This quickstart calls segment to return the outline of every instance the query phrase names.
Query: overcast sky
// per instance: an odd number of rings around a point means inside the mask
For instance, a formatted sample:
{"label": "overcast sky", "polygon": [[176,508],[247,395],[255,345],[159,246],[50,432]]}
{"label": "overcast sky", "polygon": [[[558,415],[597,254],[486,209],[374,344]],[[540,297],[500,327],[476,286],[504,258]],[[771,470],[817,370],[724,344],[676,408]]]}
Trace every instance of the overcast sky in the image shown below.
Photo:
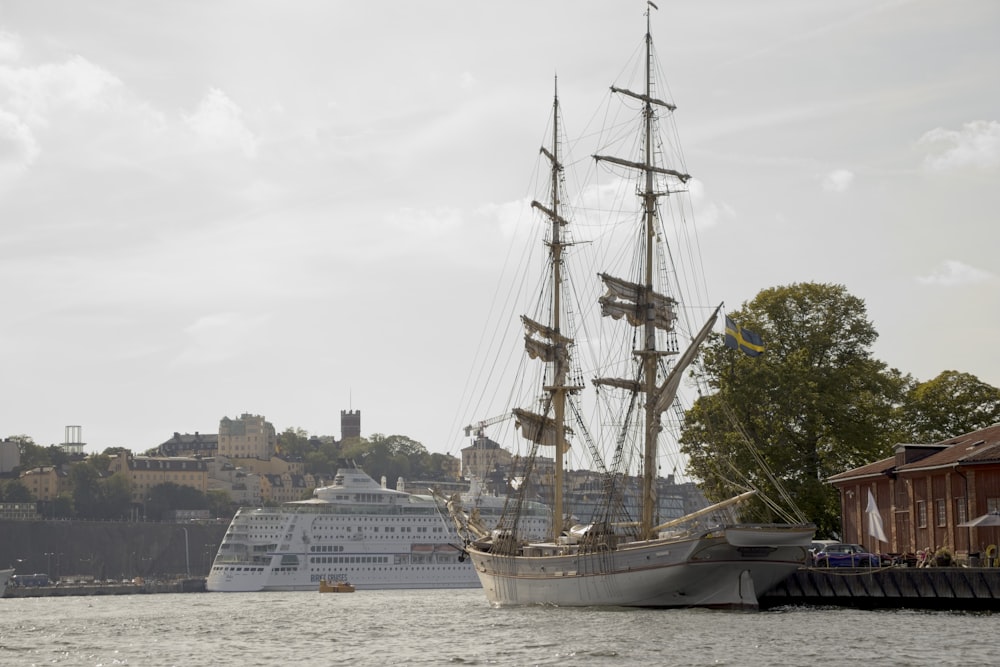
{"label": "overcast sky", "polygon": [[[340,436],[340,409],[362,410],[362,433],[405,434],[434,451],[456,454],[465,443],[458,426],[477,416],[457,414],[485,309],[504,258],[504,217],[523,200],[551,107],[552,76],[557,72],[568,134],[584,126],[642,39],[645,4],[637,0],[446,2],[0,0],[0,436],[27,434],[42,446],[63,441],[65,425],[81,425],[88,452],[119,445],[141,452],[180,432],[216,433],[221,417],[262,413],[277,427]],[[1000,84],[1000,3],[993,0],[659,0],[652,31],[670,87],[688,168],[704,188],[696,209],[710,293],[733,310],[768,287],[807,281],[838,283],[865,301],[879,337],[874,356],[922,381],[955,369],[1000,387]]]}

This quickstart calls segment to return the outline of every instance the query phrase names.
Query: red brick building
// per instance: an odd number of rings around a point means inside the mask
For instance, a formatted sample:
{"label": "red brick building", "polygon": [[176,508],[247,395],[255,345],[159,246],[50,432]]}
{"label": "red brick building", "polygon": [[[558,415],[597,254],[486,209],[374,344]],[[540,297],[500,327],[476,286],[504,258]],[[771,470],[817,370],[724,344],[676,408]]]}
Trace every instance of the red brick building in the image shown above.
{"label": "red brick building", "polygon": [[[915,553],[920,550],[947,548],[961,561],[971,554],[985,554],[988,548],[1000,544],[1000,527],[959,527],[962,523],[991,512],[1000,512],[1000,423],[989,427],[932,444],[900,444],[895,447],[895,456],[832,476],[829,480],[840,492],[842,511],[842,541],[862,544],[882,553]],[[875,501],[889,543],[880,542],[870,534],[869,490]]]}

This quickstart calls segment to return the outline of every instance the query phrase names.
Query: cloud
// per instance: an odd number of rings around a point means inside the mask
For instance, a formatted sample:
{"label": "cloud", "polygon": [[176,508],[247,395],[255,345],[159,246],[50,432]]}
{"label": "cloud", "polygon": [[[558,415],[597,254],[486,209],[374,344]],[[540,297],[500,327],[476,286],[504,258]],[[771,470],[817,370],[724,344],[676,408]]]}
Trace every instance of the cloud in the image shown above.
{"label": "cloud", "polygon": [[854,173],[845,169],[838,169],[827,174],[822,182],[822,186],[825,191],[838,193],[846,191],[852,185],[854,178]]}
{"label": "cloud", "polygon": [[967,123],[959,130],[947,130],[943,128],[937,128],[927,132],[918,140],[918,145],[926,147],[929,153],[924,160],[925,168],[935,171],[939,171],[965,167],[991,168],[1000,165],[1000,122],[979,120]]}
{"label": "cloud", "polygon": [[20,173],[26,170],[36,158],[39,152],[36,140],[30,128],[16,115],[6,112],[0,107],[0,187]]}
{"label": "cloud", "polygon": [[249,158],[255,157],[257,153],[257,139],[242,121],[242,110],[223,91],[213,88],[205,96],[194,113],[190,115],[182,114],[183,120],[196,135],[206,144],[215,148],[236,148]]}
{"label": "cloud", "polygon": [[476,210],[476,214],[497,222],[504,238],[508,238],[520,236],[525,236],[530,233],[535,222],[530,203],[530,198],[522,199],[499,204],[491,203],[481,206]]}
{"label": "cloud", "polygon": [[928,276],[919,276],[915,279],[921,284],[934,286],[951,287],[982,283],[995,279],[994,275],[987,271],[973,267],[956,260],[946,260]]}
{"label": "cloud", "polygon": [[0,62],[11,62],[19,60],[21,53],[21,45],[19,37],[11,33],[0,30]]}
{"label": "cloud", "polygon": [[225,312],[202,317],[183,330],[188,342],[176,359],[174,364],[207,364],[223,362],[243,355],[248,351],[264,344],[263,326],[269,319],[264,315],[253,316],[231,312]]}
{"label": "cloud", "polygon": [[474,75],[470,72],[466,71],[467,72],[463,72],[460,78],[460,86],[464,89],[470,89],[475,87],[478,83],[478,81]]}
{"label": "cloud", "polygon": [[48,64],[28,68],[0,66],[0,101],[8,110],[22,118],[25,123],[33,127],[43,127],[49,125],[52,114],[61,109],[73,111],[91,111],[109,108],[114,102],[112,91],[121,89],[122,82],[109,72],[80,56],[74,56],[64,63]]}
{"label": "cloud", "polygon": [[461,215],[457,209],[444,207],[432,210],[420,210],[408,207],[403,207],[387,216],[389,223],[400,232],[420,238],[433,238],[445,235],[457,229],[461,224]]}
{"label": "cloud", "polygon": [[692,178],[687,184],[692,207],[695,214],[696,225],[700,228],[713,228],[725,219],[736,219],[736,211],[729,205],[724,203],[720,204],[708,199],[703,182],[697,179]]}

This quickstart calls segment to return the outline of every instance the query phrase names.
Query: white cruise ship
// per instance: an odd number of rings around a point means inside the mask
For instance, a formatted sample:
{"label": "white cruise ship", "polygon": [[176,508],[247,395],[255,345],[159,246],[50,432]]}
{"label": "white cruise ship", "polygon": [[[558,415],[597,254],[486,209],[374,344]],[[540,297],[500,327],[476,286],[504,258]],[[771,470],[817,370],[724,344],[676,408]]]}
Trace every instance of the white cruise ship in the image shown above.
{"label": "white cruise ship", "polygon": [[[288,502],[277,508],[241,508],[235,515],[223,539],[206,582],[207,591],[228,592],[318,590],[320,579],[348,581],[358,589],[459,588],[480,587],[479,580],[464,552],[461,541],[441,502],[430,496],[387,488],[359,469],[339,469],[332,485],[317,489],[310,500]],[[478,494],[474,488],[460,498],[465,510],[476,512],[481,523],[495,526],[503,507],[503,498]],[[548,506],[533,502],[533,512],[520,528],[529,540],[547,535],[551,520]]]}

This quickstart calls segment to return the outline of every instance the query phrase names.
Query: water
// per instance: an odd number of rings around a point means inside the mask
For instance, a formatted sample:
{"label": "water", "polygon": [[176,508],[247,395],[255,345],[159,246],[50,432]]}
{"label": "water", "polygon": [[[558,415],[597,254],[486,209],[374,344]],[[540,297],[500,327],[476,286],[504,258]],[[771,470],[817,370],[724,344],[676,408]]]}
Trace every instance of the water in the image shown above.
{"label": "water", "polygon": [[962,665],[995,663],[997,617],[989,614],[903,611],[865,611],[829,608],[793,608],[757,613],[692,610],[569,609],[545,607],[493,609],[479,590],[439,591],[360,591],[354,594],[282,593],[186,594],[0,599],[0,665],[163,666],[186,665],[282,666],[287,665],[687,665],[781,666],[824,665]]}

